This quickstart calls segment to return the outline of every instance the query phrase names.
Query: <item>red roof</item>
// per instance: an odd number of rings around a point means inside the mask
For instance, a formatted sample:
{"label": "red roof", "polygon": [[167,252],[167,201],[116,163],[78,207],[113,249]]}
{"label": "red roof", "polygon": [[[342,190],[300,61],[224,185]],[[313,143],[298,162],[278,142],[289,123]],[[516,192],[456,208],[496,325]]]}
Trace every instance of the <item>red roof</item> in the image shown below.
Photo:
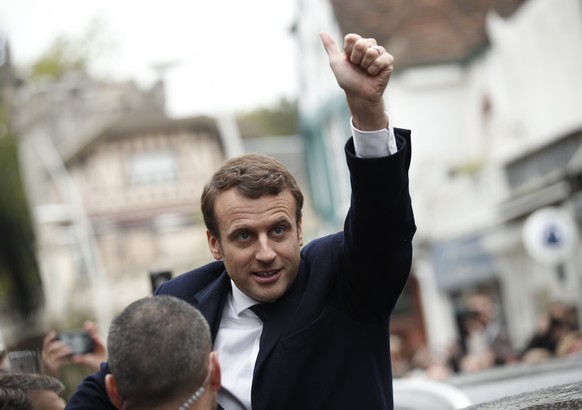
{"label": "red roof", "polygon": [[463,61],[481,51],[488,43],[485,27],[485,20],[489,11],[494,10],[503,18],[511,15],[527,0],[349,0],[331,0],[341,31],[345,34],[353,32],[369,37],[375,37],[395,58],[398,67],[405,67]]}

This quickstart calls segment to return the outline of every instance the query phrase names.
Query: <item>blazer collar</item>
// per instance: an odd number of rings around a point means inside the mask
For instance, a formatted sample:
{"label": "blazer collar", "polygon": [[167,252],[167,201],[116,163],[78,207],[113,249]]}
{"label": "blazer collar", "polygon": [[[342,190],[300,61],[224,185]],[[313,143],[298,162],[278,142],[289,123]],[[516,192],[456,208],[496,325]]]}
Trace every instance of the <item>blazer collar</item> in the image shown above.
{"label": "blazer collar", "polygon": [[226,271],[223,271],[218,278],[219,279],[213,281],[207,286],[198,292],[195,296],[194,306],[199,309],[209,324],[213,342],[214,342],[219,328],[221,316],[226,298],[231,289],[230,279]]}
{"label": "blazer collar", "polygon": [[[295,313],[303,297],[308,279],[303,259],[301,259],[297,276],[293,284],[282,298],[272,304],[271,319],[265,324],[261,338],[261,345],[255,368],[255,372],[260,368],[280,337],[289,322],[289,318]],[[231,281],[225,269],[218,278],[195,294],[194,306],[199,309],[209,323],[213,342],[215,341],[219,327],[224,305],[231,290]]]}

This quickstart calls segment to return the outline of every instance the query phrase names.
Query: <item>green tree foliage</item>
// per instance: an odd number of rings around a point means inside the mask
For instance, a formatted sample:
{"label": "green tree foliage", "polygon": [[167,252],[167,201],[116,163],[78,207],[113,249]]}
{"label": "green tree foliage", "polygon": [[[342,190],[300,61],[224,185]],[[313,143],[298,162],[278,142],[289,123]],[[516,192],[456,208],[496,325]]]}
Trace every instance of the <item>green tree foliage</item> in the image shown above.
{"label": "green tree foliage", "polygon": [[56,38],[52,44],[37,60],[33,62],[30,68],[29,79],[34,80],[40,78],[47,78],[55,80],[61,78],[65,73],[78,71],[85,72],[90,67],[90,63],[106,51],[110,51],[111,47],[104,39],[104,34],[103,25],[100,20],[94,20],[89,26],[84,34],[78,37],[72,37],[60,36]]}
{"label": "green tree foliage", "polygon": [[[25,194],[19,170],[16,139],[9,134],[0,136],[0,192],[3,192],[0,196],[0,299],[9,306],[1,306],[5,308],[10,307],[12,312],[22,317],[28,317],[40,305],[41,285],[39,272],[34,250],[34,236]],[[0,125],[5,123],[2,113],[0,113]],[[2,106],[0,102],[0,111]]]}
{"label": "green tree foliage", "polygon": [[30,76],[32,78],[47,77],[55,79],[59,78],[65,73],[71,71],[85,71],[87,64],[87,56],[84,55],[83,50],[77,47],[70,39],[63,37],[58,37],[52,45],[32,66]]}
{"label": "green tree foliage", "polygon": [[276,107],[261,108],[238,116],[240,121],[244,124],[242,128],[247,130],[244,136],[252,137],[275,136],[295,135],[298,131],[297,120],[297,110],[296,103],[283,98]]}

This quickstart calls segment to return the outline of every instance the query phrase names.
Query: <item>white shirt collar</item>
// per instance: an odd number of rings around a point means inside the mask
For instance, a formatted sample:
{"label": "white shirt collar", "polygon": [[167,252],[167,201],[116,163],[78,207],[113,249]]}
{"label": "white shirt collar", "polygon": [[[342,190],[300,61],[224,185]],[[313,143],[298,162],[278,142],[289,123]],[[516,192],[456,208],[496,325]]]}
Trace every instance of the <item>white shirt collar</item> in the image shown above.
{"label": "white shirt collar", "polygon": [[250,297],[240,290],[231,278],[232,298],[232,305],[234,309],[237,316],[247,309],[256,304],[260,303],[260,302]]}

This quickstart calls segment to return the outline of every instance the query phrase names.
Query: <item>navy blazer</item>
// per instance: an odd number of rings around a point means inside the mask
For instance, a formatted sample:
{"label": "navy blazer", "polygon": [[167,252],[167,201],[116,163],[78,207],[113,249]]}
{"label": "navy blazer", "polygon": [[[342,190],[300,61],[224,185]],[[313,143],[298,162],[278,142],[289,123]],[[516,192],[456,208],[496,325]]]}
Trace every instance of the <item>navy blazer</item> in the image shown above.
{"label": "navy blazer", "polygon": [[[408,187],[408,171],[411,156],[409,131],[397,129],[398,152],[388,157],[369,159],[355,157],[352,139],[345,145],[352,189],[351,205],[342,232],[314,240],[302,249],[298,277],[285,295],[273,304],[270,320],[265,322],[254,372],[251,396],[253,410],[342,409],[393,409],[389,332],[389,317],[409,275],[412,257],[412,239],[416,229]],[[230,280],[221,261],[216,261],[163,283],[154,294],[168,294],[184,299],[199,309],[210,324],[213,340],[216,336],[225,299],[230,289]],[[82,409],[113,408],[90,404],[92,400],[103,403],[103,380],[108,368],[104,365],[101,371],[84,380],[67,405],[66,409]]]}

